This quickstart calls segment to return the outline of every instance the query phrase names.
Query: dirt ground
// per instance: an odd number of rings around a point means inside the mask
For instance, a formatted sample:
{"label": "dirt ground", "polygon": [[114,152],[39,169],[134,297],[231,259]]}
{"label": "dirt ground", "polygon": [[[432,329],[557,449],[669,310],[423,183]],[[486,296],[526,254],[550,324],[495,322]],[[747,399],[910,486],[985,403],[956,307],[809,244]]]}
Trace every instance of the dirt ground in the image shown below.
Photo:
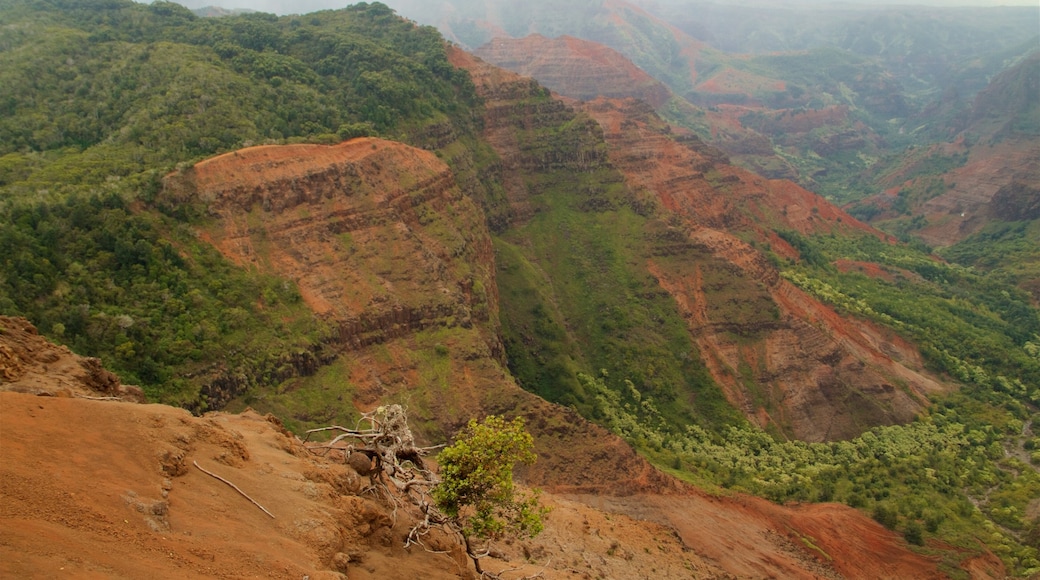
{"label": "dirt ground", "polygon": [[[249,410],[241,415],[213,414],[200,418],[171,407],[0,392],[0,576],[14,578],[343,578],[469,578],[472,570],[448,536],[431,538],[428,547],[449,552],[440,554],[402,547],[412,516],[373,492],[363,492],[368,483],[346,466],[314,456],[272,420]],[[722,498],[694,492],[677,495],[642,495],[627,497],[545,495],[552,509],[544,533],[533,540],[507,540],[495,543],[484,566],[511,578],[540,572],[549,578],[940,578],[934,562],[909,552],[898,537],[852,509],[833,505],[785,507],[743,496]],[[195,463],[233,483],[276,517],[270,517],[229,486],[196,468]]]}
{"label": "dirt ground", "polygon": [[[390,497],[343,462],[315,455],[274,418],[248,410],[240,414],[213,413],[198,418],[179,408],[120,401],[137,399],[139,391],[122,385],[96,363],[45,342],[24,320],[3,318],[0,348],[0,578],[272,578],[299,579],[473,578],[474,570],[454,536],[433,532],[422,547],[404,548],[405,538],[419,515],[415,508]],[[854,509],[834,504],[780,506],[749,496],[713,496],[669,478],[644,464],[613,462],[636,469],[593,486],[552,485],[551,474],[541,473],[538,479],[549,482],[542,501],[551,508],[542,534],[533,539],[505,538],[492,544],[482,566],[510,580],[530,576],[571,579],[630,578],[942,578],[935,561],[909,551],[903,539]],[[999,578],[1004,572],[998,558],[976,558],[964,564],[972,578]]]}

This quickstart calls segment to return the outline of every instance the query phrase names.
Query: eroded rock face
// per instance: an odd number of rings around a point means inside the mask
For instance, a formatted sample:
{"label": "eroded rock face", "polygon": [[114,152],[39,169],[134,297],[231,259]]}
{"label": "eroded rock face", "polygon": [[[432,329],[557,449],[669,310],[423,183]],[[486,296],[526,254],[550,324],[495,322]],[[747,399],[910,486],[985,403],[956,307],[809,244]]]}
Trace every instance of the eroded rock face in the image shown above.
{"label": "eroded rock face", "polygon": [[[731,403],[762,426],[771,424],[800,439],[813,441],[849,438],[873,425],[908,422],[927,404],[926,395],[947,388],[924,372],[919,354],[909,344],[867,322],[846,319],[780,277],[778,270],[746,238],[770,245],[781,254],[796,255],[774,232],[782,228],[807,234],[822,232],[868,233],[872,230],[819,197],[789,182],[768,180],[705,156],[697,147],[688,145],[697,138],[676,139],[646,106],[635,101],[614,101],[603,99],[587,103],[583,108],[603,126],[612,164],[622,171],[632,189],[653,192],[664,213],[678,218],[686,243],[702,249],[740,274],[726,279],[711,262],[692,263],[663,256],[653,259],[649,268],[662,286],[674,296],[715,380],[723,386]],[[760,316],[763,309],[772,310],[772,317]],[[755,383],[755,391],[748,387],[747,377]]]}
{"label": "eroded rock face", "polygon": [[[672,489],[676,483],[656,470],[616,436],[579,418],[574,411],[549,403],[519,388],[505,369],[498,333],[497,295],[492,248],[482,209],[461,192],[450,169],[433,153],[378,139],[356,139],[336,146],[304,145],[249,148],[203,161],[184,173],[168,176],[164,193],[168,201],[201,204],[217,220],[199,233],[235,263],[296,281],[306,304],[335,329],[328,345],[319,345],[321,357],[303,356],[294,373],[308,376],[329,365],[344,376],[340,404],[369,409],[388,401],[412,401],[411,418],[425,424],[424,437],[447,437],[471,419],[492,413],[528,416],[542,460],[524,475],[527,481],[540,486],[587,492],[631,493]],[[212,408],[220,408],[249,386],[238,373],[213,376],[205,390]],[[573,163],[574,159],[530,157],[521,164]]]}
{"label": "eroded rock face", "polygon": [[177,186],[193,192],[219,220],[220,227],[203,232],[225,255],[240,265],[276,272],[297,282],[306,303],[317,313],[338,321],[345,340],[358,345],[376,339],[371,334],[398,335],[411,327],[488,322],[496,304],[490,238],[478,208],[460,192],[448,167],[431,153],[391,142],[373,139],[358,139],[334,146],[304,145],[254,147],[203,161],[188,172],[170,180],[181,180]]}
{"label": "eroded rock face", "polygon": [[669,89],[616,51],[601,44],[566,36],[550,39],[535,33],[522,39],[496,38],[474,51],[475,55],[495,65],[528,77],[535,78],[544,86],[563,95],[582,100],[592,99],[599,96],[614,97],[636,97],[649,103],[656,108],[664,105],[671,96]]}
{"label": "eroded rock face", "polygon": [[[298,285],[303,301],[331,326],[329,345],[317,345],[316,354],[303,356],[302,364],[286,361],[301,374],[311,374],[344,352],[386,342],[428,329],[482,327],[484,348],[494,358],[501,354],[493,329],[497,300],[490,238],[479,208],[459,190],[448,167],[430,152],[378,139],[358,139],[333,146],[301,145],[255,147],[212,158],[166,179],[164,196],[172,202],[201,204],[216,219],[215,225],[199,231],[199,236],[212,243],[234,263],[292,280]],[[212,377],[207,394],[216,409],[241,392],[248,381],[234,373]]]}
{"label": "eroded rock face", "polygon": [[[949,171],[942,176],[944,189],[942,193],[913,208],[912,212],[926,217],[926,225],[915,233],[929,244],[940,247],[952,245],[976,233],[994,220],[1032,220],[1040,216],[1036,200],[1040,184],[1040,176],[1036,169],[1040,161],[1040,139],[1029,119],[1035,119],[1040,105],[1040,53],[1035,53],[993,78],[990,84],[977,95],[972,109],[961,121],[961,126],[953,129],[957,135],[949,142],[933,146],[931,150],[938,154],[959,154],[967,157],[963,165]],[[920,178],[913,178],[894,185],[888,193],[893,196],[900,188],[913,186]]]}
{"label": "eroded rock face", "polygon": [[67,347],[56,345],[39,335],[36,328],[26,319],[18,317],[0,316],[0,391],[8,391],[46,396],[110,398],[140,403],[146,402],[140,387],[121,384],[117,376],[103,368],[100,359],[75,355]]}
{"label": "eroded rock face", "polygon": [[[875,425],[909,422],[927,403],[926,394],[949,388],[925,373],[917,350],[888,332],[863,321],[847,320],[780,277],[778,270],[749,241],[768,246],[783,257],[799,256],[775,231],[792,230],[805,234],[835,232],[882,235],[816,195],[788,181],[766,179],[730,165],[726,156],[691,134],[682,134],[659,119],[651,106],[641,101],[600,99],[550,111],[548,104],[531,105],[532,83],[460,52],[452,55],[453,63],[469,71],[487,104],[486,137],[503,160],[501,172],[518,225],[528,213],[534,192],[522,178],[528,146],[514,135],[540,123],[553,123],[557,117],[584,113],[599,125],[606,152],[606,163],[622,172],[634,208],[658,222],[647,234],[654,249],[646,268],[674,298],[705,364],[732,404],[760,426],[775,425],[793,437],[811,441],[850,438]],[[580,170],[579,152],[574,150],[573,170]]]}

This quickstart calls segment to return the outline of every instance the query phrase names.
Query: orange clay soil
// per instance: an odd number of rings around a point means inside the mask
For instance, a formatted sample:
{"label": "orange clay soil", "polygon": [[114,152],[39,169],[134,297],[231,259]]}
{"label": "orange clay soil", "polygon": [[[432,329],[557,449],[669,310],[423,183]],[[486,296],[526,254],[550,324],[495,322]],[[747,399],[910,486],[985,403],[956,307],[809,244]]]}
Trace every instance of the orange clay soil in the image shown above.
{"label": "orange clay soil", "polygon": [[[343,464],[314,456],[271,419],[249,411],[239,415],[216,413],[199,418],[172,407],[0,393],[0,577],[146,578],[343,578],[469,578],[470,569],[448,535],[431,535],[428,547],[449,552],[441,555],[401,546],[415,515],[407,508],[394,509],[381,493],[361,491],[368,482]],[[508,539],[495,543],[484,567],[493,570],[515,569],[506,578],[542,571],[547,578],[941,578],[934,562],[907,550],[902,539],[851,508],[832,504],[786,507],[743,496],[713,497],[688,488],[670,495],[640,494],[626,497],[545,495],[545,502],[553,508],[543,534],[532,540]],[[194,462],[232,482],[276,517],[270,517],[233,489],[196,468]]]}
{"label": "orange clay soil", "polygon": [[[429,578],[472,577],[472,570],[452,536],[437,532],[426,537],[427,550],[402,546],[418,515],[414,507],[390,499],[340,459],[315,456],[274,418],[248,410],[240,414],[212,413],[200,418],[174,407],[83,399],[85,395],[43,396],[8,391],[18,384],[0,377],[0,577],[149,578]],[[715,497],[679,482],[649,466],[618,439],[572,414],[569,420],[590,433],[600,431],[601,444],[555,442],[544,432],[539,440],[541,459],[522,477],[543,482],[543,502],[552,508],[543,533],[534,539],[504,539],[494,544],[483,566],[510,579],[541,572],[548,578],[939,578],[935,562],[910,552],[902,539],[853,509],[840,505],[780,506],[742,495]],[[39,342],[25,319],[6,319],[3,345],[10,349]],[[1000,561],[990,557],[970,560],[973,578],[1000,577]],[[551,418],[544,409],[525,411],[534,430]],[[248,498],[197,468],[195,464],[235,484]],[[69,382],[61,367],[40,381]],[[585,464],[585,481],[569,469]],[[37,364],[27,349],[21,364]],[[270,517],[249,500],[259,503],[275,517]],[[502,401],[522,410],[525,403]],[[47,359],[48,349],[33,349]]]}

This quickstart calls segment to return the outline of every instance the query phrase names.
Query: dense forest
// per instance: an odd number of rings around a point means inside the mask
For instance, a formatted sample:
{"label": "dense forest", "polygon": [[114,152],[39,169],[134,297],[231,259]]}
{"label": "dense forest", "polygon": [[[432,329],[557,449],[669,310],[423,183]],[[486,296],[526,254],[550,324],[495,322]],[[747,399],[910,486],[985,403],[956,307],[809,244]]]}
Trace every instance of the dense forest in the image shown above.
{"label": "dense forest", "polygon": [[[436,30],[400,18],[385,5],[362,3],[340,10],[285,17],[259,13],[203,19],[173,2],[134,3],[128,0],[12,0],[0,5],[0,248],[0,313],[28,317],[45,335],[81,354],[100,358],[127,383],[141,384],[150,400],[207,410],[203,384],[214,368],[233,369],[251,389],[274,388],[294,373],[293,362],[306,357],[316,370],[330,357],[325,340],[333,330],[306,307],[294,282],[235,266],[199,237],[193,227],[210,219],[204,206],[166,204],[160,194],[163,175],[213,155],[257,144],[330,143],[371,134],[452,155],[448,148],[470,147],[483,181],[468,191],[485,210],[495,238],[503,316],[502,335],[511,369],[522,386],[552,401],[566,404],[622,436],[663,469],[721,493],[736,489],[780,501],[839,501],[866,511],[928,553],[941,553],[948,573],[959,575],[957,554],[927,544],[934,537],[972,551],[982,542],[1020,576],[1040,572],[1040,424],[1040,311],[1007,268],[1037,237],[1028,222],[1005,224],[938,257],[920,243],[889,244],[871,236],[778,234],[801,255],[793,260],[762,248],[785,278],[847,316],[870,320],[917,344],[931,371],[960,387],[909,425],[876,427],[849,441],[804,443],[753,427],[725,401],[700,361],[666,356],[692,347],[670,299],[629,265],[652,250],[632,233],[645,222],[612,169],[536,182],[546,198],[524,239],[498,222],[501,191],[486,175],[497,161],[480,134],[484,106],[467,74],[448,63],[446,43]],[[532,148],[603,147],[584,123],[574,122],[524,135]],[[546,255],[564,235],[574,249],[537,272],[521,251],[525,243]],[[558,281],[562,299],[550,310],[537,294],[545,273]],[[834,266],[841,261],[877,264],[884,277]],[[620,208],[608,216],[580,195],[601,192],[595,203]],[[679,393],[698,392],[699,408],[686,407]]]}

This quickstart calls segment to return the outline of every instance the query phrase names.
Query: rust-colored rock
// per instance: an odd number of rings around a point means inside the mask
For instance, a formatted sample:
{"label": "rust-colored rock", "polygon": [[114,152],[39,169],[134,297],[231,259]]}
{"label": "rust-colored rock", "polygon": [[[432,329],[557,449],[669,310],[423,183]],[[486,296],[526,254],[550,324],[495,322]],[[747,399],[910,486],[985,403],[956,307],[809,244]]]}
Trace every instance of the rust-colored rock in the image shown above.
{"label": "rust-colored rock", "polygon": [[0,316],[0,390],[48,396],[110,398],[141,403],[145,402],[144,394],[139,387],[121,384],[117,376],[103,368],[99,359],[75,355],[67,347],[56,345],[39,335],[36,328],[26,319],[18,317]]}
{"label": "rust-colored rock", "polygon": [[170,180],[179,180],[177,187],[192,191],[219,220],[219,227],[203,232],[224,254],[240,265],[278,273],[298,282],[304,300],[317,313],[339,320],[344,333],[357,343],[366,341],[365,333],[396,333],[407,327],[449,324],[448,317],[461,324],[488,320],[496,303],[494,283],[488,267],[491,261],[490,239],[477,207],[459,191],[448,168],[430,152],[376,139],[358,139],[334,146],[300,145],[255,147],[226,154],[197,164],[191,171]]}
{"label": "rust-colored rock", "polygon": [[[610,164],[621,171],[638,204],[652,203],[662,225],[656,233],[657,256],[649,261],[646,268],[675,299],[706,365],[733,405],[759,425],[775,424],[793,437],[813,441],[854,437],[872,425],[908,422],[927,404],[926,395],[949,388],[926,373],[918,351],[892,333],[867,322],[846,319],[781,278],[767,257],[744,239],[771,246],[780,256],[797,257],[797,252],[774,232],[789,229],[805,234],[836,232],[884,236],[821,198],[786,180],[769,180],[729,165],[725,156],[696,137],[669,127],[654,114],[652,106],[634,99],[622,100],[598,99],[578,106],[601,126]],[[528,79],[502,71],[458,50],[450,55],[455,65],[469,70],[489,110],[485,136],[503,159],[501,172],[517,221],[527,215],[531,193],[523,179],[522,151],[515,139],[518,122],[524,128],[576,112],[556,108],[547,120],[539,115],[551,108],[543,103],[535,111],[526,96],[537,90]],[[760,393],[749,392],[741,369],[749,369]],[[712,277],[728,280],[723,285],[705,280]]]}
{"label": "rust-colored rock", "polygon": [[[418,547],[403,549],[404,537],[419,515],[415,508],[391,503],[380,493],[363,493],[351,470],[340,462],[310,454],[268,418],[249,410],[239,415],[216,413],[197,418],[172,407],[0,393],[3,427],[0,431],[0,577],[85,577],[335,579],[344,573],[358,579],[418,577],[440,579],[474,577],[452,535],[435,533],[423,539],[436,554]],[[563,579],[586,573],[594,577],[633,578],[942,578],[934,561],[910,552],[901,538],[849,507],[833,505],[783,507],[745,496],[715,497],[691,490],[678,490],[667,495],[643,494],[624,497],[542,495],[551,508],[544,532],[533,540],[515,539],[495,543],[484,568]],[[195,468],[195,463],[231,482],[275,516],[269,517],[230,487]],[[977,568],[999,573],[988,560]]]}
{"label": "rust-colored rock", "polygon": [[[307,305],[334,326],[330,357],[320,364],[337,366],[350,382],[336,387],[353,396],[344,403],[366,410],[388,400],[422,400],[424,410],[413,418],[435,426],[424,434],[451,435],[470,418],[493,413],[528,416],[544,461],[524,475],[531,484],[587,492],[632,493],[667,489],[675,483],[656,470],[618,438],[580,418],[574,411],[548,403],[518,387],[504,368],[497,332],[497,291],[490,237],[480,208],[461,193],[449,168],[432,153],[379,139],[357,139],[334,146],[308,145],[254,147],[212,158],[166,180],[166,199],[202,204],[217,222],[199,233],[235,263],[296,281]],[[444,332],[439,346],[447,379],[443,384],[428,383],[429,363],[416,361],[416,353],[429,350],[429,335]],[[219,407],[241,394],[242,386],[231,377],[216,376],[206,390],[210,403]],[[555,426],[552,430],[536,428],[543,421]],[[574,446],[559,446],[560,437]],[[531,163],[571,161],[526,160]]]}
{"label": "rust-colored rock", "polygon": [[[838,232],[884,236],[812,193],[788,181],[766,179],[710,158],[688,144],[696,137],[676,138],[645,104],[634,101],[598,100],[586,104],[583,108],[603,126],[611,161],[625,176],[632,190],[652,192],[665,214],[679,217],[689,243],[708,251],[714,258],[738,268],[747,290],[727,289],[727,295],[713,293],[705,282],[707,265],[664,259],[650,262],[649,270],[675,298],[708,367],[732,404],[760,425],[774,424],[799,439],[814,441],[853,437],[872,425],[908,422],[927,404],[927,395],[949,388],[926,373],[920,356],[910,344],[866,321],[844,318],[786,281],[764,255],[743,238],[770,245],[781,255],[797,255],[774,231],[794,230],[804,234]],[[761,305],[743,310],[753,316],[767,305],[778,313],[773,320],[757,318],[750,327],[732,316],[741,309],[711,309],[718,301],[741,300],[757,291],[764,291]],[[749,392],[739,369],[749,368],[760,394]]]}
{"label": "rust-colored rock", "polygon": [[474,51],[475,55],[494,65],[538,80],[540,84],[560,94],[582,100],[588,100],[601,96],[618,98],[623,97],[640,98],[655,107],[662,107],[671,97],[670,90],[616,51],[601,44],[566,36],[550,39],[537,34],[520,39],[496,38]]}

